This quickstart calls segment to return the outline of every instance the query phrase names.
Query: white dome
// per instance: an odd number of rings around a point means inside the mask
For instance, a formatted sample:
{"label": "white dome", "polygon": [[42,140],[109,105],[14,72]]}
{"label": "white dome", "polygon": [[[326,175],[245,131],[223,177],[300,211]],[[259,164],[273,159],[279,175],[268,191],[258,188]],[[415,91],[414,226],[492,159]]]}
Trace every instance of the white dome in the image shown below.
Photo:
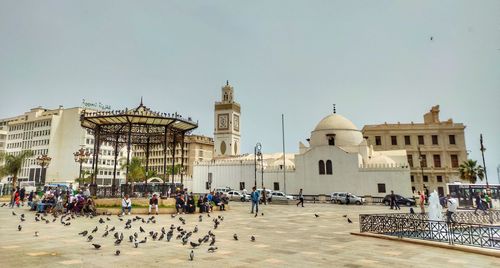
{"label": "white dome", "polygon": [[357,130],[357,128],[351,121],[344,117],[338,114],[332,114],[323,118],[317,125],[314,130],[314,131],[321,130],[330,130],[334,129],[341,130],[339,129],[346,130]]}
{"label": "white dome", "polygon": [[357,146],[363,141],[363,137],[361,133],[357,128],[351,121],[344,117],[338,114],[332,114],[323,118],[317,125],[311,134],[310,145],[313,146],[317,146],[330,145],[330,139],[334,139],[334,146]]}

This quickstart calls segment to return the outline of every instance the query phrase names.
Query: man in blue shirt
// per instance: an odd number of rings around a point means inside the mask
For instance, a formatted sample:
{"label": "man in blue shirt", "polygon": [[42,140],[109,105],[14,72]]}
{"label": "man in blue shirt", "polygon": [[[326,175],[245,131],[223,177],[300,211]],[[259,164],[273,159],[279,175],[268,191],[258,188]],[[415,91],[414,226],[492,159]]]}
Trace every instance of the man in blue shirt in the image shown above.
{"label": "man in blue shirt", "polygon": [[258,212],[258,206],[260,198],[260,196],[259,192],[256,191],[256,187],[254,186],[252,189],[251,197],[252,205],[251,213],[253,214],[254,212],[254,206],[256,209],[256,215]]}

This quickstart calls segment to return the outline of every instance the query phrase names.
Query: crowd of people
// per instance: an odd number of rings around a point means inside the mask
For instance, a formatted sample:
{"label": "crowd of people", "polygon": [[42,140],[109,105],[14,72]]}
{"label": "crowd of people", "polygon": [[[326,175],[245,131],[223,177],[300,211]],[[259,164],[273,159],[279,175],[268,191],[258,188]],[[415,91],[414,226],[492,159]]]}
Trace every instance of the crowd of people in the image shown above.
{"label": "crowd of people", "polygon": [[18,206],[24,206],[26,200],[31,210],[43,213],[62,212],[85,213],[96,214],[96,207],[94,202],[90,195],[88,187],[75,190],[70,188],[54,187],[47,187],[43,190],[36,192],[33,190],[26,196],[26,189],[18,187],[12,190],[12,196],[10,204],[11,207]]}

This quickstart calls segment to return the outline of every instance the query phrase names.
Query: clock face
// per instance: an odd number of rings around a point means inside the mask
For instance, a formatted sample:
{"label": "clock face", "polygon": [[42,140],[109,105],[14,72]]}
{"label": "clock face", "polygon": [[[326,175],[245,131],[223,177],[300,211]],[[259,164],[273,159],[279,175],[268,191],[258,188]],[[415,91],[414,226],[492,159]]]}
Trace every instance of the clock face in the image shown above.
{"label": "clock face", "polygon": [[234,125],[234,129],[235,131],[239,131],[240,126],[239,125],[239,117],[238,115],[234,115],[234,119],[233,120],[234,124],[232,125]]}
{"label": "clock face", "polygon": [[221,129],[228,129],[229,121],[229,115],[227,114],[219,114],[218,117],[218,128]]}

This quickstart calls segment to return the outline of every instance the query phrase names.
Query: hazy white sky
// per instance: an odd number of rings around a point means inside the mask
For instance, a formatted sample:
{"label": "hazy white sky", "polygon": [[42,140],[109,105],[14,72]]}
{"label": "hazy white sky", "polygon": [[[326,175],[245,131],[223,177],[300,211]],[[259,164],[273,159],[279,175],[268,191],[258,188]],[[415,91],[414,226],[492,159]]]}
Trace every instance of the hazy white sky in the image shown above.
{"label": "hazy white sky", "polygon": [[0,118],[16,115],[38,105],[50,108],[79,106],[83,98],[108,104],[117,109],[137,106],[142,95],[146,105],[161,112],[178,112],[199,121],[200,126],[196,133],[212,136],[213,132],[213,103],[220,98],[220,88],[228,79],[234,87],[237,100],[242,106],[242,152],[252,152],[255,142],[262,142],[264,152],[281,151],[281,113],[286,116],[286,146],[288,152],[298,152],[298,142],[306,139],[319,120],[331,112],[333,103],[337,103],[337,112],[352,120],[358,126],[387,122],[419,122],[432,105],[441,104],[441,119],[451,118],[466,125],[466,142],[472,159],[480,159],[479,134],[484,133],[489,180],[495,181],[497,177],[496,167],[500,164],[500,1],[290,1],[102,1],[0,1]]}

